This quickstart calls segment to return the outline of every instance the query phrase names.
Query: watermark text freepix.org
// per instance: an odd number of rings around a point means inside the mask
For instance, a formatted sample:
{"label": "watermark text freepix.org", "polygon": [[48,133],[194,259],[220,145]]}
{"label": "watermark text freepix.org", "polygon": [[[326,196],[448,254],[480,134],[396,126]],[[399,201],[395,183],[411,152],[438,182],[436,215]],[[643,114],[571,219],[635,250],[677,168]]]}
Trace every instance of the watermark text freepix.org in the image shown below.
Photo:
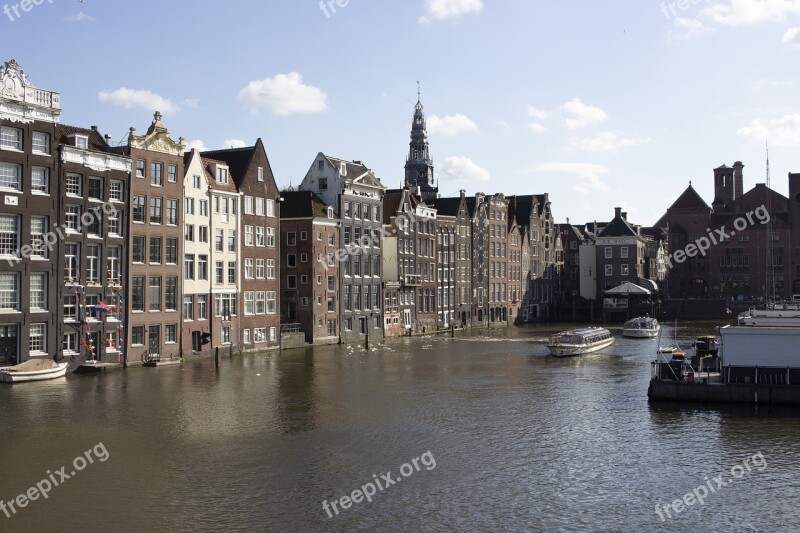
{"label": "watermark text freepix.org", "polygon": [[68,466],[63,466],[54,473],[47,469],[46,477],[22,493],[8,501],[0,500],[0,510],[7,518],[11,518],[20,509],[27,507],[29,503],[40,498],[47,499],[52,489],[62,484],[93,463],[95,458],[101,463],[107,461],[110,456],[104,444],[100,442],[74,459],[72,463],[72,470],[67,474]]}
{"label": "watermark text freepix.org", "polygon": [[724,473],[711,478],[705,477],[705,483],[686,493],[683,497],[665,505],[659,503],[655,507],[655,512],[663,523],[667,518],[674,518],[672,512],[677,515],[697,503],[704,505],[707,498],[724,488],[732,484],[738,479],[744,478],[745,473],[751,473],[755,467],[761,472],[767,468],[767,462],[761,451],[744,459],[741,464],[737,464],[730,469],[730,477],[726,482]]}
{"label": "watermark text freepix.org", "polygon": [[663,2],[660,4],[660,8],[665,17],[669,20],[679,16],[679,11],[682,12],[688,11],[691,7],[704,1],[707,5],[711,6],[711,0],[675,0],[677,1]]}
{"label": "watermark text freepix.org", "polygon": [[405,463],[400,466],[400,472],[401,476],[393,476],[391,472],[379,476],[373,473],[373,480],[363,485],[348,495],[343,496],[338,499],[330,501],[324,500],[322,505],[329,518],[332,518],[340,513],[339,506],[343,510],[347,510],[354,504],[358,504],[365,500],[370,503],[373,497],[380,491],[382,491],[421,470],[420,463],[429,471],[436,468],[436,462],[430,450],[418,457],[414,458],[409,462]]}
{"label": "watermark text freepix.org", "polygon": [[[46,0],[22,0],[10,6],[8,4],[4,4],[3,11],[9,18],[13,22],[22,17],[21,10],[24,14],[32,11],[33,7],[43,4]],[[52,4],[54,0],[47,0],[48,3]]]}
{"label": "watermark text freepix.org", "polygon": [[320,0],[319,6],[321,11],[329,18],[337,13],[336,7],[344,8],[349,4],[349,0]]}
{"label": "watermark text freepix.org", "polygon": [[733,223],[734,230],[727,232],[724,224],[721,228],[713,230],[706,228],[708,235],[697,239],[694,242],[687,244],[683,250],[678,250],[668,256],[665,261],[669,269],[673,268],[673,259],[676,264],[682,264],[688,258],[692,258],[698,255],[705,257],[707,252],[711,247],[720,243],[729,241],[731,237],[735,236],[737,232],[741,232],[750,227],[755,225],[754,217],[763,225],[768,224],[771,219],[770,215],[766,207],[762,205],[754,210],[749,212],[742,216],[735,219]]}

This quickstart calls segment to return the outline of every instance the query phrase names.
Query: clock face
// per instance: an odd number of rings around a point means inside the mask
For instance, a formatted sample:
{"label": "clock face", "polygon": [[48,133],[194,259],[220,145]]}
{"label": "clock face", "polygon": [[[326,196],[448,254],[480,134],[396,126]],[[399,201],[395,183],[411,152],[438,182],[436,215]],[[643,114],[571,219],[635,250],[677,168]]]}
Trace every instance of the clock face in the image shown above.
{"label": "clock face", "polygon": [[419,179],[420,178],[426,178],[427,176],[427,171],[424,169],[420,169],[418,172]]}

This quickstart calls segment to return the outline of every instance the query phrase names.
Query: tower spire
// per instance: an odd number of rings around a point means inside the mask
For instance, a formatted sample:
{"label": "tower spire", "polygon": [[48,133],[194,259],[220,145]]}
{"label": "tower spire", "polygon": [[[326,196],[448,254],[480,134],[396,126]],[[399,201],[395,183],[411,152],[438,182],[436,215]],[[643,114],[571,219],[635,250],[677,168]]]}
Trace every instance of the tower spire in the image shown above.
{"label": "tower spire", "polygon": [[405,185],[414,190],[420,190],[423,199],[436,198],[438,190],[434,176],[434,169],[432,159],[430,155],[426,123],[424,112],[424,107],[421,102],[421,84],[417,80],[418,90],[418,100],[415,106],[410,138],[409,151],[405,167]]}

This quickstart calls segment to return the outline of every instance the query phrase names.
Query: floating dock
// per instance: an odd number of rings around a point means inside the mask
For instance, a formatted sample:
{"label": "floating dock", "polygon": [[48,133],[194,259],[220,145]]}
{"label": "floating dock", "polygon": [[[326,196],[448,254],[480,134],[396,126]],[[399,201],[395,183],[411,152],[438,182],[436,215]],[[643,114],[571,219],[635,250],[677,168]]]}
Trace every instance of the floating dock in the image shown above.
{"label": "floating dock", "polygon": [[668,380],[651,380],[648,390],[648,398],[650,402],[669,401],[673,402],[710,403],[727,403],[765,405],[787,405],[800,406],[800,386],[792,385],[759,384],[749,383],[691,383]]}

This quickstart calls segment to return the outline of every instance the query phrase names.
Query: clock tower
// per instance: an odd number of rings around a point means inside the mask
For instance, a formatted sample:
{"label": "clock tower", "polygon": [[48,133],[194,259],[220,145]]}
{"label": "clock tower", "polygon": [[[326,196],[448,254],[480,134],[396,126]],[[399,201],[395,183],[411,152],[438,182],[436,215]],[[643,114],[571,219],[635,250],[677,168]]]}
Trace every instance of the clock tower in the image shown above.
{"label": "clock tower", "polygon": [[418,191],[423,200],[436,199],[439,188],[435,186],[433,161],[430,156],[425,117],[423,111],[423,106],[421,102],[420,94],[418,91],[418,101],[416,105],[412,124],[410,146],[405,167],[405,185],[415,193]]}

